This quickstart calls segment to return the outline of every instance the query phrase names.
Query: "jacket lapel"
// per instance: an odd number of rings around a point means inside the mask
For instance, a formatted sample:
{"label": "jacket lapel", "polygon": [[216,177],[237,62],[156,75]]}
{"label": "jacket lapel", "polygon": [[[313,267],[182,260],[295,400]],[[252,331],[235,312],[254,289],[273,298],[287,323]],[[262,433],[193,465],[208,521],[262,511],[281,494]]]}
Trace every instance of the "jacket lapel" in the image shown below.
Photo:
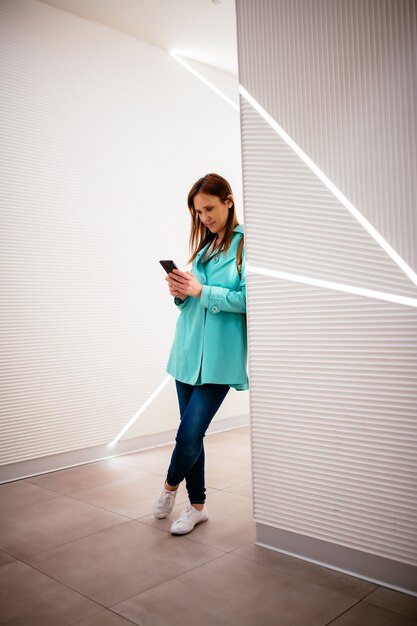
{"label": "jacket lapel", "polygon": [[[234,241],[233,243],[227,251],[226,254],[222,253],[219,257],[219,260],[215,267],[212,271],[216,271],[222,268],[226,264],[232,260],[235,260],[235,255],[236,253]],[[206,280],[207,278],[204,267],[203,263],[201,261],[208,247],[210,246],[211,242],[209,242],[197,255],[195,259],[195,268],[198,274]],[[242,235],[244,234],[244,229],[243,225],[239,224],[234,228],[234,232],[236,232]],[[237,246],[241,238],[239,235],[237,244]]]}
{"label": "jacket lapel", "polygon": [[194,263],[196,275],[197,279],[199,276],[204,279],[204,283],[206,282],[207,278],[204,267],[203,263],[201,261],[205,253],[209,246],[210,246],[211,242],[210,242],[196,255]]}

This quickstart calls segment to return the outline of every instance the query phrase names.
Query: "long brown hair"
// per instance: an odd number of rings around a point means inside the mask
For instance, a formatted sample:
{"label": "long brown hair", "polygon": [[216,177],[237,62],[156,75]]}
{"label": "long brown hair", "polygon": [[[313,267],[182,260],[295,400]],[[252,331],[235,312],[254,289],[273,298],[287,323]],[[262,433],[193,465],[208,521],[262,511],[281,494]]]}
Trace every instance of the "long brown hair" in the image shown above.
{"label": "long brown hair", "polygon": [[187,264],[192,262],[200,250],[217,237],[217,233],[212,233],[208,227],[202,223],[194,207],[194,198],[196,194],[200,192],[216,196],[223,202],[227,200],[229,195],[232,197],[232,205],[228,210],[228,216],[224,235],[221,241],[216,247],[213,252],[213,257],[222,251],[226,252],[229,248],[231,244],[233,234],[233,230],[239,223],[236,216],[235,208],[232,190],[229,183],[221,176],[215,173],[209,173],[196,181],[189,192],[187,201],[192,220],[190,238],[189,243],[192,254]]}

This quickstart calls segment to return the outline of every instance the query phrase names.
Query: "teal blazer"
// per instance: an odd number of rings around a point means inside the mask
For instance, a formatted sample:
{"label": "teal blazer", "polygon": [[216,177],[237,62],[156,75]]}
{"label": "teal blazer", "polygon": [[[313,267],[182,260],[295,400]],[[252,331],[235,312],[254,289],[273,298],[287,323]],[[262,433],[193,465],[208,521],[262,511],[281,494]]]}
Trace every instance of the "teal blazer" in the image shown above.
{"label": "teal blazer", "polygon": [[193,385],[209,383],[227,384],[239,391],[249,389],[249,381],[247,373],[247,334],[246,311],[245,254],[245,244],[242,249],[242,269],[240,278],[237,270],[236,259],[238,245],[244,233],[244,225],[237,225],[234,229],[230,249],[225,253],[223,252],[203,264],[201,260],[211,242],[198,253],[192,264],[191,270],[202,285],[201,297],[187,296],[184,301],[177,297],[173,298],[175,305],[181,310],[177,319],[174,338],[166,367],[166,371],[177,380]]}

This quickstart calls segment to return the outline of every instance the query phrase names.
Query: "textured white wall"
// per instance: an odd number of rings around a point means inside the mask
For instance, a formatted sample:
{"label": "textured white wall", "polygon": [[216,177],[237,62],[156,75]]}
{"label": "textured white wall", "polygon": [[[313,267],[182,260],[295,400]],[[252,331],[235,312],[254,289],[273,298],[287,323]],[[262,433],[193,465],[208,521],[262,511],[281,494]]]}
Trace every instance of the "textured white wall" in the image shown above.
{"label": "textured white wall", "polygon": [[[248,324],[250,360],[254,503],[259,542],[268,535],[269,545],[414,592],[417,561],[417,334],[417,286],[250,103],[241,96],[242,153],[246,235]],[[280,0],[237,0],[239,75],[241,85],[294,140],[412,268],[417,271],[416,244],[416,56],[417,34],[415,1]],[[308,278],[414,298],[414,307],[308,284]],[[251,266],[303,276],[306,283],[249,272]],[[354,558],[343,549],[357,550]]]}
{"label": "textured white wall", "polygon": [[[416,59],[417,49],[416,38],[417,4],[412,0],[260,0],[256,2],[237,0],[240,82],[319,166],[349,199],[369,220],[413,269],[417,272],[417,249],[415,242],[417,219],[415,204],[417,193],[417,138],[416,105],[417,82]],[[245,42],[249,43],[252,54],[244,53]]]}
{"label": "textured white wall", "polygon": [[[166,51],[106,27],[32,0],[5,0],[0,3],[1,95],[0,129],[2,149],[1,168],[2,332],[0,465],[106,444],[112,440],[166,377],[165,368],[178,314],[158,260],[172,257],[182,266],[188,256],[189,216],[186,201],[188,190],[197,178],[210,171],[218,171],[231,182],[242,221],[240,134],[238,113],[174,60]],[[171,430],[178,424],[178,407],[168,392],[160,418],[151,425],[144,423],[153,413],[143,413],[128,437]],[[241,398],[236,409],[241,412]]]}

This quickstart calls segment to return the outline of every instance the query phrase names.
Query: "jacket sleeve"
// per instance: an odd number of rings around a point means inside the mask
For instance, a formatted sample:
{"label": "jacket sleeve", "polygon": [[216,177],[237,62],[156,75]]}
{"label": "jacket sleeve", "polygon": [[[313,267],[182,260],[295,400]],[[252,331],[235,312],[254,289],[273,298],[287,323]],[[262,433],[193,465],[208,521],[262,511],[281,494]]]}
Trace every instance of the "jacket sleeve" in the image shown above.
{"label": "jacket sleeve", "polygon": [[174,302],[179,309],[182,309],[188,302],[190,298],[190,296],[185,296],[187,297],[183,300],[182,300],[178,297],[174,297]]}
{"label": "jacket sleeve", "polygon": [[211,313],[215,314],[221,311],[235,313],[246,313],[246,289],[244,253],[242,256],[242,269],[239,290],[233,290],[219,286],[215,286],[203,285],[200,300],[201,306],[208,308]]}

